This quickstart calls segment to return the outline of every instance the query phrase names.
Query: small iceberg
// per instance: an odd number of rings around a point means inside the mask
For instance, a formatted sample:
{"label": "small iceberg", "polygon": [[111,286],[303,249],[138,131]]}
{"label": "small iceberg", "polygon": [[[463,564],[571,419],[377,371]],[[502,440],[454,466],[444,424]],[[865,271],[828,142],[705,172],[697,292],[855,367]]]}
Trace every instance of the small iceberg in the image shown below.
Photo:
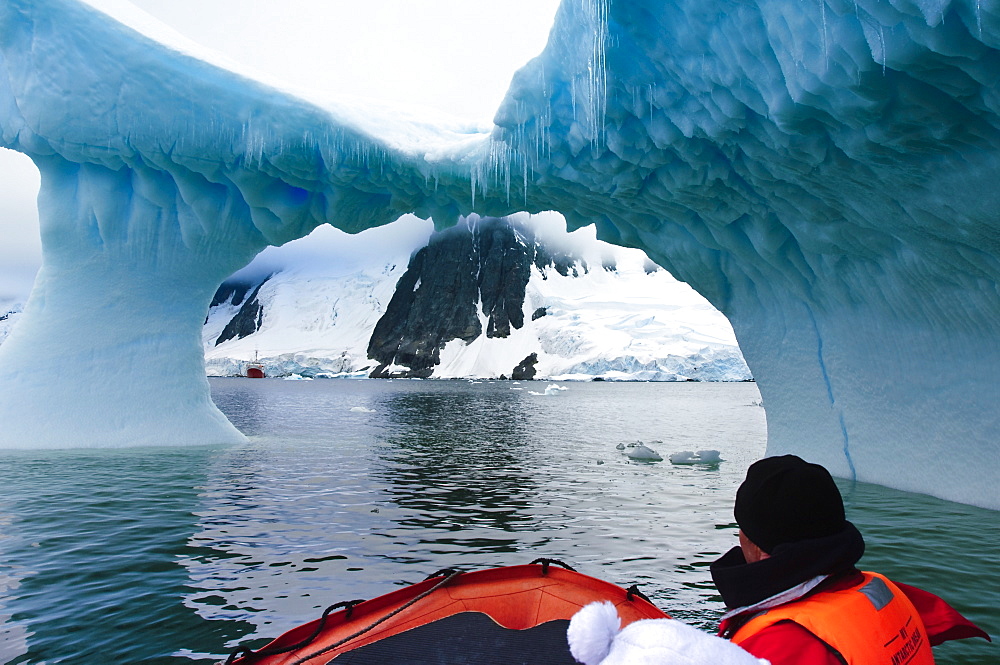
{"label": "small iceberg", "polygon": [[722,461],[719,450],[703,450],[698,452],[686,451],[678,452],[670,455],[669,460],[672,464],[683,465],[689,465],[704,464],[708,465],[720,463]]}
{"label": "small iceberg", "polygon": [[554,384],[550,384],[545,388],[544,392],[539,393],[534,391],[529,391],[530,394],[535,395],[540,395],[549,396],[559,394],[560,392],[568,390],[568,388]]}
{"label": "small iceberg", "polygon": [[639,443],[633,446],[629,446],[626,451],[626,455],[632,460],[654,462],[662,461],[663,458],[654,450],[641,443]]}
{"label": "small iceberg", "polygon": [[355,406],[348,409],[352,412],[359,413],[375,413],[375,410],[362,406]]}
{"label": "small iceberg", "polygon": [[300,375],[301,374],[292,374],[283,378],[287,381],[310,381],[314,378]]}

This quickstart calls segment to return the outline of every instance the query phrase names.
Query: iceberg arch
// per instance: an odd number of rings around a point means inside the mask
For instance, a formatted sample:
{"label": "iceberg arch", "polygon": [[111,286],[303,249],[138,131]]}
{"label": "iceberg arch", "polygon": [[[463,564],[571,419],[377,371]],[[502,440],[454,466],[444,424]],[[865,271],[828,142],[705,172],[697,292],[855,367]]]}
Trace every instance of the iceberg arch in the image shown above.
{"label": "iceberg arch", "polygon": [[197,333],[216,285],[265,247],[303,236],[323,222],[356,232],[412,212],[445,227],[461,215],[558,209],[572,226],[595,223],[601,240],[642,249],[728,315],[767,405],[769,454],[796,452],[844,476],[999,509],[1000,498],[990,486],[998,472],[1000,317],[1000,7],[992,2],[888,0],[710,0],[563,0],[546,50],[516,75],[491,134],[284,92],[195,57],[197,53],[106,0],[9,0],[0,7],[0,144],[31,155],[42,174],[43,267],[20,324],[0,350],[0,445],[9,447],[233,441],[240,436],[211,405]]}

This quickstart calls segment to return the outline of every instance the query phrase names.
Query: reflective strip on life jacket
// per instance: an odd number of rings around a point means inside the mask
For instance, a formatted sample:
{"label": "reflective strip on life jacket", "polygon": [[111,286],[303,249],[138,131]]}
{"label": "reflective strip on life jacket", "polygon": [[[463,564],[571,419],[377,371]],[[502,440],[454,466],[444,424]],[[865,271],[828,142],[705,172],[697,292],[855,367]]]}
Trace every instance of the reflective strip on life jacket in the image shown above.
{"label": "reflective strip on life jacket", "polygon": [[875,573],[863,572],[864,580],[860,584],[841,590],[821,591],[807,597],[766,611],[751,619],[733,635],[732,641],[739,644],[768,627],[782,621],[791,621],[803,627],[841,654],[847,665],[933,665],[934,661],[925,627],[912,603],[889,579]]}

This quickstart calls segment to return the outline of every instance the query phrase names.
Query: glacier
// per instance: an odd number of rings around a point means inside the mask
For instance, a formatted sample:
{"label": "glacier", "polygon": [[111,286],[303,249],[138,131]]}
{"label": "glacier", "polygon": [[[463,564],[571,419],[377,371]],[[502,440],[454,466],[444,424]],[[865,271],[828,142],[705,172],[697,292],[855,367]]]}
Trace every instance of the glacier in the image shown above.
{"label": "glacier", "polygon": [[470,212],[492,216],[557,209],[572,228],[594,224],[602,241],[639,248],[728,316],[767,408],[769,454],[796,452],[844,476],[998,509],[997,476],[1000,238],[1000,3],[987,0],[679,0],[563,0],[544,52],[517,73],[489,131],[460,122],[284,88],[186,42],[121,0],[8,0],[0,6],[0,145],[28,154],[41,171],[42,267],[19,322],[0,349],[0,446],[31,447],[227,442],[241,436],[212,405],[204,372],[200,329],[216,287],[266,247],[302,237],[323,223],[354,233],[413,213],[443,229]]}

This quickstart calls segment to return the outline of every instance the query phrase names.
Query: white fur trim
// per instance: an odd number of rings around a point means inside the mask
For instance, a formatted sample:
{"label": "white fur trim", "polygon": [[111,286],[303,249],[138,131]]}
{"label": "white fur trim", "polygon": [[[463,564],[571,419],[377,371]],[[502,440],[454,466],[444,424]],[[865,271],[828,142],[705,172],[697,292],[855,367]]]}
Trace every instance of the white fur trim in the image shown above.
{"label": "white fur trim", "polygon": [[613,605],[608,602],[588,604],[572,618],[568,632],[571,654],[584,665],[769,665],[768,661],[757,658],[733,643],[672,619],[655,619],[635,621],[619,631],[620,620]]}
{"label": "white fur trim", "polygon": [[599,665],[607,656],[613,641],[618,633],[621,622],[614,605],[609,601],[591,603],[584,607],[572,617],[567,634],[571,653],[577,661],[586,665]]}
{"label": "white fur trim", "polygon": [[618,634],[607,657],[600,665],[767,665],[767,661],[756,658],[733,643],[672,619],[639,620],[627,626]]}

